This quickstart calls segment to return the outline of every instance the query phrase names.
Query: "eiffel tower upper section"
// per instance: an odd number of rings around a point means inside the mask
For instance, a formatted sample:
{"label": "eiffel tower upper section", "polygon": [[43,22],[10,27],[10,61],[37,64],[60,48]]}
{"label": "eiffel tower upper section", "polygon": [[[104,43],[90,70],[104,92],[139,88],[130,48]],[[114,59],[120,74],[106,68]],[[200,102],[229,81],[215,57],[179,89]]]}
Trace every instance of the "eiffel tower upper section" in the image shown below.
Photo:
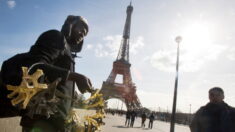
{"label": "eiffel tower upper section", "polygon": [[129,41],[130,35],[131,21],[131,17],[133,10],[133,5],[132,7],[131,2],[129,6],[128,6],[126,11],[127,15],[125,23],[124,32],[123,30],[123,35],[120,48],[119,51],[116,61],[122,61],[129,64]]}

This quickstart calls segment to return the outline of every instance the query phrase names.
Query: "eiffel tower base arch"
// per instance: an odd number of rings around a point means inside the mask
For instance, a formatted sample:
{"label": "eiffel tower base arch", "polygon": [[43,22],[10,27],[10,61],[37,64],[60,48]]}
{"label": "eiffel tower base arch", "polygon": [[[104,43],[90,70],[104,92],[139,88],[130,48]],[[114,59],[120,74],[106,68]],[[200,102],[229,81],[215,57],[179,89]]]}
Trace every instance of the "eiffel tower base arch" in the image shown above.
{"label": "eiffel tower base arch", "polygon": [[128,88],[124,86],[121,84],[111,84],[107,82],[103,82],[102,88],[101,89],[101,93],[102,93],[105,100],[107,101],[107,100],[115,98],[120,100],[125,103],[127,109],[141,109],[142,107],[140,102],[136,94],[135,86],[128,87]]}

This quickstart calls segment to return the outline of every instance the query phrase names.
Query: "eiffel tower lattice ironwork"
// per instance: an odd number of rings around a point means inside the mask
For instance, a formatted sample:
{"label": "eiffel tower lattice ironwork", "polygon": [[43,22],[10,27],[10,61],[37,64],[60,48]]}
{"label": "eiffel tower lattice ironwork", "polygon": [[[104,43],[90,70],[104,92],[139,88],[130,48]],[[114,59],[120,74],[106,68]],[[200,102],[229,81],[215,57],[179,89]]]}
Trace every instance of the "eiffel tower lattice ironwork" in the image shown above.
{"label": "eiffel tower lattice ironwork", "polygon": [[[130,69],[131,65],[129,62],[129,42],[130,34],[131,20],[131,16],[133,11],[133,7],[130,2],[130,5],[128,6],[126,11],[127,15],[122,39],[121,44],[117,58],[113,63],[113,68],[107,80],[103,82],[102,88],[101,89],[101,93],[103,93],[105,101],[111,98],[116,98],[122,100],[126,105],[127,109],[137,109],[142,108],[141,104],[136,94],[136,87],[134,83],[132,81]],[[122,83],[119,83],[115,82],[117,75],[121,75],[123,77],[122,79]]]}

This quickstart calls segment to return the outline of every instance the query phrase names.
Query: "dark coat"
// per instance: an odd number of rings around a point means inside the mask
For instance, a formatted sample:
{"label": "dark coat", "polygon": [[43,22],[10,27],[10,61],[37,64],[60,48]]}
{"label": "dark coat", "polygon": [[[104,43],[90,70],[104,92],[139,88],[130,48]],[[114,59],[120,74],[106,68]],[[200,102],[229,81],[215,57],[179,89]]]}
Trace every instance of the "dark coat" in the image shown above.
{"label": "dark coat", "polygon": [[[38,39],[35,44],[31,47],[29,52],[20,54],[18,54],[3,62],[1,70],[1,78],[2,82],[0,90],[0,98],[3,99],[6,104],[10,107],[10,100],[6,96],[11,92],[6,89],[6,84],[14,85],[16,86],[20,84],[22,79],[22,72],[21,68],[22,66],[26,67],[31,68],[30,72],[32,73],[38,68],[42,69],[45,75],[46,80],[44,80],[48,83],[54,82],[53,81],[58,78],[61,78],[62,80],[58,87],[59,91],[60,90],[68,96],[72,96],[72,88],[63,87],[67,79],[72,62],[71,56],[67,53],[65,53],[65,43],[64,36],[58,31],[54,30],[50,30],[42,34]],[[69,108],[64,106],[71,106],[71,100],[64,100],[61,106],[62,111],[67,114]],[[11,106],[10,109],[15,108]],[[8,111],[2,109],[1,106],[2,111]],[[18,111],[16,110],[16,116]],[[14,116],[14,114],[11,115]]]}
{"label": "dark coat", "polygon": [[227,130],[231,128],[226,127],[226,125],[231,124],[232,120],[227,117],[231,117],[231,112],[230,112],[232,108],[225,103],[223,101],[222,103],[216,104],[212,103],[208,103],[207,105],[200,108],[196,113],[190,125],[191,132],[234,132],[234,130],[229,131]]}
{"label": "dark coat", "polygon": [[147,117],[147,116],[144,112],[141,116],[142,120],[145,121]]}
{"label": "dark coat", "polygon": [[131,111],[128,110],[126,113],[126,119],[130,119],[131,115]]}
{"label": "dark coat", "polygon": [[149,121],[153,122],[155,118],[153,114],[152,113],[149,117]]}
{"label": "dark coat", "polygon": [[137,115],[138,114],[134,111],[132,111],[131,114],[131,120],[133,120],[134,121]]}

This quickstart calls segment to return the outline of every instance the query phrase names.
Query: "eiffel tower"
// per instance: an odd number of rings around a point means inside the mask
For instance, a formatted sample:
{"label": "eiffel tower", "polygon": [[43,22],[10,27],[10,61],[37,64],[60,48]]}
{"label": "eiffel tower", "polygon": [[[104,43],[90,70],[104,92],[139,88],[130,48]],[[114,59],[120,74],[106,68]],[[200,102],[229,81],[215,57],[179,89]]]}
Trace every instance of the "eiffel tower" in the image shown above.
{"label": "eiffel tower", "polygon": [[[131,16],[133,11],[133,7],[130,2],[130,5],[128,6],[126,11],[127,15],[122,39],[121,44],[118,55],[116,59],[113,63],[113,68],[107,80],[103,82],[101,90],[101,93],[103,93],[104,99],[107,100],[113,98],[119,99],[125,103],[128,110],[129,109],[138,109],[142,108],[141,104],[136,94],[136,87],[134,83],[132,82],[131,73],[130,69],[131,65],[129,61],[129,42],[130,34],[131,20]],[[123,77],[122,79],[123,83],[119,83],[115,82],[117,75],[121,75]]]}

